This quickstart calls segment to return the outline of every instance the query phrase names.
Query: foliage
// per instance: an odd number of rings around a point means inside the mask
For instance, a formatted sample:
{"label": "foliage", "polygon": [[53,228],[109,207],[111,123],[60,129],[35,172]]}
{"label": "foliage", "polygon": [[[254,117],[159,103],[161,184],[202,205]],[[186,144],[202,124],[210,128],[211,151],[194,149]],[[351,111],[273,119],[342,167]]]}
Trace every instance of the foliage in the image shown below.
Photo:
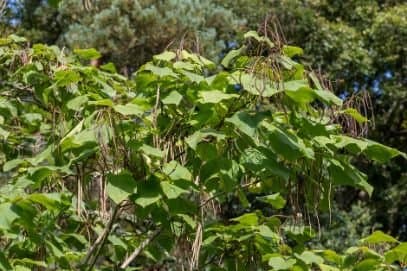
{"label": "foliage", "polygon": [[[154,268],[213,270],[306,270],[317,268],[324,270],[364,270],[397,268],[406,264],[406,245],[381,232],[375,232],[341,255],[329,250],[316,250],[306,244],[314,235],[310,218],[330,209],[333,194],[337,186],[352,186],[371,194],[373,189],[362,172],[353,165],[353,159],[362,156],[382,164],[397,156],[406,158],[404,153],[370,140],[352,137],[344,133],[337,119],[345,111],[342,100],[323,87],[314,73],[306,72],[301,64],[292,59],[302,49],[290,46],[278,48],[267,38],[250,31],[245,35],[246,45],[228,54],[223,61],[224,69],[219,71],[213,62],[184,50],[175,53],[166,51],[141,67],[130,80],[116,73],[113,63],[97,67],[81,65],[99,54],[94,50],[77,50],[74,55],[65,55],[58,47],[38,44],[29,49],[24,39],[16,36],[0,39],[0,113],[2,166],[0,202],[0,225],[1,237],[0,268],[22,270],[33,268],[52,270],[98,270]],[[238,205],[245,208],[229,219],[220,214],[233,197]],[[256,56],[257,51],[266,52],[268,56]]]}
{"label": "foliage", "polygon": [[[138,68],[153,56],[168,47],[184,47],[199,51],[204,50],[206,54],[214,58],[225,48],[225,40],[230,40],[237,29],[244,23],[244,19],[239,19],[230,11],[213,1],[179,0],[162,1],[148,0],[129,1],[125,0],[84,1],[76,0],[63,0],[52,6],[46,1],[34,1],[36,6],[30,6],[26,3],[20,7],[21,13],[31,15],[29,21],[22,15],[19,33],[24,35],[34,42],[45,42],[51,44],[57,43],[70,49],[95,47],[104,55],[104,59],[111,61],[128,73],[127,69]],[[87,2],[91,5],[86,9],[82,3]]]}
{"label": "foliage", "polygon": [[[353,98],[366,90],[371,98],[371,113],[367,109],[362,115],[372,115],[368,137],[379,140],[386,144],[406,151],[406,112],[407,100],[405,95],[406,83],[406,37],[407,21],[405,1],[338,1],[334,0],[314,1],[283,0],[274,2],[269,7],[266,0],[260,9],[269,8],[270,14],[276,17],[287,42],[291,44],[300,44],[304,49],[303,61],[310,64],[313,69],[330,75],[326,78],[331,80],[335,93],[343,97]],[[395,234],[399,235],[401,239],[407,240],[406,222],[405,212],[406,202],[403,198],[403,192],[406,188],[405,170],[407,166],[407,162],[401,158],[386,166],[373,166],[369,162],[360,161],[360,166],[365,169],[376,188],[372,199],[366,206],[366,212],[372,211],[372,223],[378,223]],[[349,194],[355,194],[359,193],[346,190],[345,194],[338,195],[338,198],[349,198]],[[347,208],[352,202],[345,200],[346,204],[341,208]],[[245,5],[234,7],[244,11]],[[268,28],[273,31],[273,26]]]}

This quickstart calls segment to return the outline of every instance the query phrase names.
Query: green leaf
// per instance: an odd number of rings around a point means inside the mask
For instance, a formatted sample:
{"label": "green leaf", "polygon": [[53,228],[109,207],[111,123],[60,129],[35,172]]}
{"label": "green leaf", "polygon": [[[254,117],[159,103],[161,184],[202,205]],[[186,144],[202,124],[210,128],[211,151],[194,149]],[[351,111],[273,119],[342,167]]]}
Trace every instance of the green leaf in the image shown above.
{"label": "green leaf", "polygon": [[107,63],[103,65],[100,66],[100,69],[111,73],[116,74],[117,72],[117,70],[114,64],[110,62],[108,63]]}
{"label": "green leaf", "polygon": [[260,235],[270,240],[278,241],[280,240],[280,236],[275,232],[271,230],[268,226],[264,225],[260,225],[258,228],[259,232],[259,236]]}
{"label": "green leaf", "polygon": [[368,122],[368,119],[364,116],[359,113],[356,109],[352,108],[347,108],[347,109],[340,111],[339,112],[339,113],[344,114],[350,116],[354,119],[359,123],[362,124]]}
{"label": "green leaf", "polygon": [[264,97],[270,97],[277,93],[281,92],[283,90],[279,88],[277,83],[271,81],[267,78],[257,78],[254,74],[250,74],[245,72],[234,73],[230,80],[232,84],[237,83],[242,85],[244,90],[248,92],[253,95]]}
{"label": "green leaf", "polygon": [[398,241],[394,238],[391,236],[386,234],[381,231],[375,231],[375,232],[368,236],[360,240],[363,243],[371,244],[390,243],[397,243]]}
{"label": "green leaf", "polygon": [[32,269],[26,267],[21,265],[16,265],[13,267],[13,271],[32,271]]}
{"label": "green leaf", "polygon": [[142,116],[144,112],[143,111],[138,105],[131,103],[127,103],[129,104],[121,105],[116,105],[113,107],[115,111],[125,116],[132,115],[138,116]]}
{"label": "green leaf", "polygon": [[8,260],[5,256],[3,252],[0,252],[0,270],[6,270],[4,271],[11,270],[12,270],[12,268]]}
{"label": "green leaf", "polygon": [[17,263],[20,264],[32,266],[35,266],[47,268],[47,264],[43,261],[38,261],[26,258],[22,258],[24,259],[16,259],[14,262],[15,265]]}
{"label": "green leaf", "polygon": [[308,74],[310,78],[314,85],[315,85],[316,89],[322,90],[323,88],[316,74],[314,73],[316,72],[311,72]]}
{"label": "green leaf", "polygon": [[183,97],[178,91],[174,90],[175,91],[171,91],[166,97],[161,100],[163,104],[169,105],[167,104],[173,104],[177,106],[179,105],[183,98]]}
{"label": "green leaf", "polygon": [[210,103],[216,104],[224,100],[227,100],[240,97],[236,94],[228,94],[218,90],[213,90],[211,91],[203,91],[199,92],[199,96],[202,98],[197,101],[203,104]]}
{"label": "green leaf", "polygon": [[48,249],[51,253],[53,255],[58,258],[60,258],[64,257],[64,254],[60,248],[52,242],[48,240],[45,240],[45,244],[46,244]]}
{"label": "green leaf", "polygon": [[191,82],[197,83],[199,84],[201,82],[205,80],[204,76],[201,75],[194,72],[192,72],[185,70],[181,70],[181,73],[185,75],[187,79],[188,78]]}
{"label": "green leaf", "polygon": [[38,113],[27,113],[23,115],[22,114],[22,119],[28,123],[28,124],[32,124],[36,122],[41,122],[42,120],[42,115]]}
{"label": "green leaf", "polygon": [[259,222],[258,217],[256,213],[248,213],[241,216],[231,219],[231,220],[239,223],[243,225],[250,226],[257,226]]}
{"label": "green leaf", "polygon": [[286,202],[286,200],[279,194],[281,193],[274,193],[276,194],[266,195],[268,196],[256,197],[260,200],[267,203],[272,205],[275,209],[281,209],[285,206]]}
{"label": "green leaf", "polygon": [[159,158],[163,158],[164,154],[164,152],[154,147],[144,144],[140,147],[140,150],[144,152],[146,155],[153,156]]}
{"label": "green leaf", "polygon": [[230,118],[226,118],[226,122],[232,123],[236,128],[245,134],[252,138],[255,137],[257,129],[260,123],[264,118],[265,117],[264,115],[256,114],[252,114],[242,111],[236,113]]}
{"label": "green leaf", "polygon": [[170,177],[171,180],[185,180],[192,181],[192,175],[187,168],[186,168],[181,165],[176,161],[172,161],[164,165],[163,172]]}
{"label": "green leaf", "polygon": [[113,98],[116,94],[116,90],[106,82],[106,81],[99,78],[95,76],[93,78],[101,87],[100,91],[104,94],[106,94],[102,96],[106,96],[106,95],[111,98]]}
{"label": "green leaf", "polygon": [[244,46],[240,48],[235,50],[230,50],[222,60],[220,64],[226,68],[227,68],[231,65],[230,64],[234,59],[242,54],[242,52],[246,50],[246,47]]}
{"label": "green leaf", "polygon": [[288,180],[290,174],[290,170],[284,166],[284,165],[277,161],[277,156],[268,149],[264,147],[257,148],[249,148],[245,150],[242,154],[240,162],[245,168],[253,172],[260,177],[278,176],[284,179],[284,180]]}
{"label": "green leaf", "polygon": [[0,127],[0,138],[1,136],[4,140],[8,140],[7,139],[10,134],[11,133],[5,130]]}
{"label": "green leaf", "polygon": [[154,59],[157,60],[169,62],[176,58],[176,54],[174,52],[168,51],[166,51],[158,55],[153,56]]}
{"label": "green leaf", "polygon": [[13,204],[9,202],[5,202],[0,204],[0,229],[8,230],[15,219],[19,218],[19,216],[16,212],[16,208]]}
{"label": "green leaf", "polygon": [[365,259],[356,264],[352,270],[357,271],[364,271],[379,270],[381,270],[377,268],[381,265],[379,264],[381,264],[379,260],[375,259]]}
{"label": "green leaf", "polygon": [[164,193],[167,197],[169,199],[174,199],[179,197],[183,194],[188,193],[188,190],[183,189],[178,186],[167,181],[162,181],[160,184],[162,189]]}
{"label": "green leaf", "polygon": [[213,129],[203,129],[196,132],[190,136],[186,138],[186,143],[194,150],[196,150],[198,144],[204,140],[205,139],[212,137],[216,138],[218,140],[224,140],[226,137],[226,135]]}
{"label": "green leaf", "polygon": [[197,224],[191,216],[184,214],[177,214],[178,217],[182,218],[182,220],[186,222],[191,228],[191,229],[195,229]]}
{"label": "green leaf", "polygon": [[330,164],[328,167],[328,171],[331,178],[334,184],[339,185],[348,185],[360,188],[367,192],[370,197],[373,191],[373,187],[368,183],[367,184],[367,179],[366,175],[361,172],[351,165],[347,163],[341,163],[340,161],[333,159],[329,159]]}
{"label": "green leaf", "polygon": [[100,99],[102,100],[90,101],[88,103],[89,105],[104,106],[110,107],[114,107],[114,104],[112,100],[110,99]]}
{"label": "green leaf", "polygon": [[314,91],[320,100],[328,105],[333,105],[342,106],[343,103],[341,99],[335,95],[330,91],[326,90],[322,90],[316,89]]}
{"label": "green leaf", "polygon": [[303,54],[303,49],[299,47],[294,46],[284,45],[283,48],[283,53],[289,57],[292,58],[290,57],[298,56]]}
{"label": "green leaf", "polygon": [[55,73],[55,80],[57,81],[56,83],[57,85],[63,87],[71,85],[69,84],[77,83],[81,78],[78,72],[70,70],[60,70],[56,72]]}
{"label": "green leaf", "polygon": [[244,38],[247,39],[252,38],[262,43],[263,42],[267,44],[270,48],[274,48],[274,45],[269,38],[263,36],[259,36],[259,34],[255,31],[248,31],[248,32],[244,34]]}
{"label": "green leaf", "polygon": [[314,152],[312,148],[306,146],[302,140],[302,139],[291,133],[286,132],[277,127],[273,125],[268,123],[264,123],[264,126],[267,128],[268,132],[269,143],[270,145],[276,153],[284,157],[289,160],[295,160],[301,157],[306,157],[310,159],[314,159]]}
{"label": "green leaf", "polygon": [[167,67],[159,67],[154,65],[150,63],[148,63],[143,67],[145,71],[146,70],[150,71],[154,74],[160,77],[172,77],[176,78],[178,77],[176,73],[171,69]]}
{"label": "green leaf", "polygon": [[271,257],[268,262],[269,266],[270,266],[274,269],[272,270],[288,270],[292,268],[296,262],[296,260],[291,258],[287,260],[286,260],[282,257],[278,257]]}
{"label": "green leaf", "polygon": [[76,49],[75,48],[74,53],[85,60],[90,60],[97,59],[101,57],[101,55],[97,50],[93,48],[88,48],[90,49]]}
{"label": "green leaf", "polygon": [[3,171],[6,172],[10,171],[14,169],[19,166],[25,162],[23,159],[12,159],[14,160],[7,161],[3,166]]}
{"label": "green leaf", "polygon": [[161,192],[162,192],[161,185],[159,185],[162,183],[153,178],[150,179],[146,181],[138,182],[136,198],[134,201],[136,204],[144,208],[159,201],[162,197]]}
{"label": "green leaf", "polygon": [[407,155],[395,149],[381,144],[371,140],[365,139],[365,140],[368,144],[365,152],[364,153],[367,157],[373,160],[377,161],[381,163],[385,163],[389,161],[391,159],[397,156],[401,156],[405,159],[407,159]]}
{"label": "green leaf", "polygon": [[[18,113],[17,108],[9,101],[2,97],[0,97],[0,109],[2,109],[9,112],[4,112],[6,113],[5,117],[9,117],[8,113],[9,114],[13,117],[16,117]],[[1,114],[2,114],[1,110],[0,113]]]}
{"label": "green leaf", "polygon": [[124,171],[118,174],[111,174],[111,173],[107,175],[107,192],[109,197],[117,204],[128,198],[129,196],[137,192],[137,183],[129,172]]}
{"label": "green leaf", "polygon": [[78,148],[83,146],[88,143],[96,144],[96,137],[95,130],[93,129],[86,129],[72,136],[68,137],[61,141],[61,148],[62,152],[64,152],[68,150]]}
{"label": "green leaf", "polygon": [[300,88],[293,90],[289,90],[288,88],[285,92],[286,95],[294,101],[300,104],[306,104],[310,103],[315,100],[316,96],[315,92],[310,88],[308,87],[301,87]]}
{"label": "green leaf", "polygon": [[404,242],[402,243],[390,250],[385,253],[385,259],[386,263],[391,264],[397,261],[401,263],[407,263],[407,242]]}
{"label": "green leaf", "polygon": [[196,54],[192,54],[185,50],[182,50],[181,53],[182,58],[185,59],[192,60],[193,63],[200,65],[198,66],[203,66],[207,68],[212,69],[216,67],[215,63],[201,56]]}
{"label": "green leaf", "polygon": [[68,109],[75,111],[79,111],[83,110],[83,105],[87,103],[88,101],[88,97],[84,95],[82,96],[78,96],[68,101],[66,105]]}
{"label": "green leaf", "polygon": [[317,264],[321,264],[324,262],[323,258],[310,251],[304,251],[303,253],[299,255],[300,254],[295,253],[296,258],[304,262],[305,264],[310,265],[314,263]]}
{"label": "green leaf", "polygon": [[61,204],[60,206],[61,200],[61,194],[57,193],[33,193],[28,196],[27,199],[34,203],[40,204],[41,205],[48,209],[48,210],[59,211]]}
{"label": "green leaf", "polygon": [[318,265],[321,270],[322,271],[339,271],[341,270],[335,267],[323,264],[320,264]]}
{"label": "green leaf", "polygon": [[332,140],[333,138],[335,142],[333,145],[338,149],[340,149],[344,148],[350,152],[354,154],[357,154],[365,151],[368,145],[366,141],[358,139],[343,135],[334,135],[336,136],[331,136]]}
{"label": "green leaf", "polygon": [[306,88],[305,89],[309,88],[307,80],[291,80],[293,81],[288,81],[283,83],[284,89],[286,91],[296,92],[297,90]]}
{"label": "green leaf", "polygon": [[48,0],[49,5],[53,7],[54,8],[58,8],[58,6],[61,1],[62,0]]}

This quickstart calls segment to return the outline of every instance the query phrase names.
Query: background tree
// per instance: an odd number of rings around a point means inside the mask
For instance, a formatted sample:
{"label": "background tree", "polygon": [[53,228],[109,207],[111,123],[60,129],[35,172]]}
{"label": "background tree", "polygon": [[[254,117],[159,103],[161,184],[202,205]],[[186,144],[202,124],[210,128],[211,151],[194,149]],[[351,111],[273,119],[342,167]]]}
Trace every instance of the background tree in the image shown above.
{"label": "background tree", "polygon": [[[216,60],[220,53],[237,47],[244,37],[240,30],[253,28],[270,34],[279,32],[281,38],[289,44],[301,45],[305,52],[301,59],[306,65],[317,71],[323,71],[336,93],[344,99],[367,90],[372,100],[372,109],[374,116],[368,135],[369,137],[406,151],[406,67],[407,9],[404,1],[377,0],[358,1],[318,0],[246,1],[186,1],[146,1],[97,1],[89,10],[85,10],[80,0],[55,1],[12,1],[17,8],[9,9],[9,17],[2,26],[28,37],[35,42],[55,42],[70,49],[81,47],[96,47],[103,53],[106,62],[112,61],[120,68],[131,71],[167,46],[178,47],[181,40],[185,40],[184,46],[209,56]],[[370,208],[372,224],[381,224],[384,230],[388,230],[405,240],[407,233],[405,192],[407,188],[406,161],[399,159],[387,166],[375,167],[363,160],[359,161],[377,187],[371,200],[367,201],[356,189],[337,194],[341,210]],[[358,204],[353,207],[347,207],[353,203]],[[17,24],[9,26],[12,21]],[[355,102],[361,101],[356,97]]]}

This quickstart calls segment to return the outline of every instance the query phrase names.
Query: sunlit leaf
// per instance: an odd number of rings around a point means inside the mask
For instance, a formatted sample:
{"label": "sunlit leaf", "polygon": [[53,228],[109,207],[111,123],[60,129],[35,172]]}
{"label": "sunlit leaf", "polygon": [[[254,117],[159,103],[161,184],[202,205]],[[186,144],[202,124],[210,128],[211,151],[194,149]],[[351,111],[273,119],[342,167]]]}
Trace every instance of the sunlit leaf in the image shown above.
{"label": "sunlit leaf", "polygon": [[117,204],[128,198],[132,194],[136,193],[137,189],[137,183],[129,172],[122,172],[118,174],[107,174],[107,193],[110,198]]}

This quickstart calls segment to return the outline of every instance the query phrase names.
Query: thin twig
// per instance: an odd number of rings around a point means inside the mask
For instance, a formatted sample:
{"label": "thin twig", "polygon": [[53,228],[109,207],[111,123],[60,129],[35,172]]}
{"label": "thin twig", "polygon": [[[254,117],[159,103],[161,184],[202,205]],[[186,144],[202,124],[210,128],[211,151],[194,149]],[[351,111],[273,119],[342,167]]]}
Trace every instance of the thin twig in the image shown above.
{"label": "thin twig", "polygon": [[[211,201],[220,196],[226,193],[228,193],[223,191],[221,192],[215,193],[214,195],[207,199],[202,203],[199,205],[199,209],[200,208],[204,206]],[[242,186],[235,186],[234,191],[240,188],[244,188],[249,187],[256,184],[260,182],[260,180],[257,180],[255,181],[241,185]]]}
{"label": "thin twig", "polygon": [[103,232],[97,239],[93,245],[91,246],[86,255],[84,260],[83,260],[81,265],[86,266],[92,257],[92,259],[91,263],[89,266],[88,270],[91,270],[96,261],[96,260],[101,249],[106,241],[108,236],[111,232],[113,227],[114,222],[122,206],[121,204],[117,204],[114,209],[110,219],[106,225],[106,226]]}
{"label": "thin twig", "polygon": [[120,268],[123,269],[127,268],[130,263],[149,245],[159,234],[161,232],[161,228],[159,228],[156,230],[136,248],[130,256],[121,264]]}

